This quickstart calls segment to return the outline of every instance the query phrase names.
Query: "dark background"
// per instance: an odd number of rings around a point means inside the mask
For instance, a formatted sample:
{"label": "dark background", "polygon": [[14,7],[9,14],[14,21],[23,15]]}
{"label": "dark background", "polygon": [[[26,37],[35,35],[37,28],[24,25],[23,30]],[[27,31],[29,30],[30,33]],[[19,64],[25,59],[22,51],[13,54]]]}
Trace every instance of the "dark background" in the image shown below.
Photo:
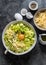
{"label": "dark background", "polygon": [[[14,14],[17,12],[21,13],[20,12],[20,10],[23,8],[27,8],[28,10],[29,11],[30,11],[28,7],[28,5],[31,0],[0,0],[0,65],[46,65],[46,46],[42,46],[39,42],[39,38],[37,41],[37,43],[34,49],[29,53],[25,55],[21,56],[15,56],[9,53],[8,52],[6,56],[4,53],[5,49],[2,43],[2,38],[1,40],[2,36],[2,32],[4,28],[10,21],[15,20],[14,18]],[[41,31],[36,28],[33,22],[33,19],[30,20],[26,19],[26,17],[23,18],[29,22],[29,23],[33,25],[37,33],[38,38],[39,37],[39,34],[42,33],[46,33],[46,32]],[[39,5],[39,9],[44,8],[46,8],[46,0],[34,0],[37,1]],[[31,11],[34,16],[34,14],[36,12],[33,12]]]}

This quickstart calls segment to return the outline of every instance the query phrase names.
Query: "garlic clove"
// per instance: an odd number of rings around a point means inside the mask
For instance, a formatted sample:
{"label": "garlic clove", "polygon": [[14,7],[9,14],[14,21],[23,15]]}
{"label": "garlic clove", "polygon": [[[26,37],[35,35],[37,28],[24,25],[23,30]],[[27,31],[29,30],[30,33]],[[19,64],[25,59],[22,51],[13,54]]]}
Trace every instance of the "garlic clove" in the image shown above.
{"label": "garlic clove", "polygon": [[28,10],[24,8],[22,9],[21,10],[21,15],[24,16],[26,15],[27,11]]}
{"label": "garlic clove", "polygon": [[15,13],[14,18],[17,20],[23,20],[23,18],[21,14],[17,13]]}
{"label": "garlic clove", "polygon": [[29,19],[33,18],[33,14],[32,16],[31,12],[27,12],[26,15],[27,19]]}

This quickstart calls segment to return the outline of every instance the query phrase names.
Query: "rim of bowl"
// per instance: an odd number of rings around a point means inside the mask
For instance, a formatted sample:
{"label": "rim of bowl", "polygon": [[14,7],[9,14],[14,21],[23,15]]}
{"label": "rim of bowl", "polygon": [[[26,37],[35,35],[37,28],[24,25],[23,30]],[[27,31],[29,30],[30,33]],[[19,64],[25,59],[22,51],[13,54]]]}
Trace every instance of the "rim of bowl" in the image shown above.
{"label": "rim of bowl", "polygon": [[[37,10],[38,8],[38,3],[35,1],[31,1],[29,4],[29,9],[33,10]],[[37,6],[33,9],[31,6],[32,3],[35,3],[36,5]]]}
{"label": "rim of bowl", "polygon": [[[23,55],[29,52],[35,47],[37,40],[37,36],[36,32],[34,28],[31,24],[26,21],[23,20],[19,21],[21,20],[17,21],[13,21],[7,24],[4,29],[2,35],[2,41],[5,48],[8,52],[14,55]],[[32,44],[32,48],[31,46],[27,51],[20,53],[16,53],[12,51],[9,49],[8,48],[5,44],[4,37],[5,31],[8,27],[10,25],[14,23],[19,23],[17,22],[21,22],[28,26],[30,25],[30,27],[34,30],[35,34],[35,40],[33,46]]]}
{"label": "rim of bowl", "polygon": [[34,23],[35,25],[39,30],[46,31],[46,29],[41,28],[36,24],[35,20],[35,16],[36,16],[38,12],[46,10],[46,8],[42,8],[38,10],[35,14],[33,18]]}

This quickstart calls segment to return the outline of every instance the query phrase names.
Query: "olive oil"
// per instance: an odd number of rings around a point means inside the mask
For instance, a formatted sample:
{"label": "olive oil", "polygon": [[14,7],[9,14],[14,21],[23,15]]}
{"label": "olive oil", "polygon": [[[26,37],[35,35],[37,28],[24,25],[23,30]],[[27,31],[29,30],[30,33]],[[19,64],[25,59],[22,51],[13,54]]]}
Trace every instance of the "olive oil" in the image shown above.
{"label": "olive oil", "polygon": [[41,37],[43,41],[46,41],[46,35],[42,35]]}

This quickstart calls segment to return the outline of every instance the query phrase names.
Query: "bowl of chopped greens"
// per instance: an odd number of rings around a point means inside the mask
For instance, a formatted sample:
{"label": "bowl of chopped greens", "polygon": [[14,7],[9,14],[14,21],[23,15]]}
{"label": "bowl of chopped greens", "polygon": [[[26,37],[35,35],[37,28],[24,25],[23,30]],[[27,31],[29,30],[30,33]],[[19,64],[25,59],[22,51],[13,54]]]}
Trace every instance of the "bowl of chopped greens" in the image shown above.
{"label": "bowl of chopped greens", "polygon": [[36,32],[34,28],[31,24],[26,21],[22,20],[23,21],[13,21],[8,24],[8,26],[7,24],[3,31],[2,36],[2,40],[3,44],[7,51],[11,53],[11,54],[18,55],[22,55],[27,53],[31,51],[35,46],[37,39],[37,37]]}

